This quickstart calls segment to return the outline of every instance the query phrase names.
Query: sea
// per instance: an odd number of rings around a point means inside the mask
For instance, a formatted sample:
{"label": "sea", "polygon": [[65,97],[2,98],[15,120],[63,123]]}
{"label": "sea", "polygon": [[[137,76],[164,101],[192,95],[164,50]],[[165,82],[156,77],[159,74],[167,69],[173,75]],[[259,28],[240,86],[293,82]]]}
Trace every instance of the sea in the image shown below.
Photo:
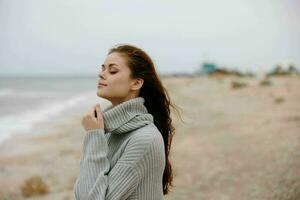
{"label": "sea", "polygon": [[64,77],[0,77],[0,143],[7,139],[15,136],[18,134],[27,134],[33,129],[36,124],[42,122],[53,121],[67,112],[74,112],[73,110],[86,105],[94,106],[91,104],[102,103],[102,99],[97,96],[97,77],[79,77],[81,76],[71,77],[66,76]]}

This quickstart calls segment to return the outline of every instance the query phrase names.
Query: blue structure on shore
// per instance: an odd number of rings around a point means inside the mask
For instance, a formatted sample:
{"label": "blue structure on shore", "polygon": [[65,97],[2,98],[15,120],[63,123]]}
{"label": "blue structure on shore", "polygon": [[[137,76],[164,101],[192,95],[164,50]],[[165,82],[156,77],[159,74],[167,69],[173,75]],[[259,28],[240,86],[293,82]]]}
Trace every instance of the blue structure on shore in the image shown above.
{"label": "blue structure on shore", "polygon": [[212,63],[204,63],[202,64],[202,68],[201,72],[204,74],[210,74],[210,73],[215,71],[217,68],[216,64]]}

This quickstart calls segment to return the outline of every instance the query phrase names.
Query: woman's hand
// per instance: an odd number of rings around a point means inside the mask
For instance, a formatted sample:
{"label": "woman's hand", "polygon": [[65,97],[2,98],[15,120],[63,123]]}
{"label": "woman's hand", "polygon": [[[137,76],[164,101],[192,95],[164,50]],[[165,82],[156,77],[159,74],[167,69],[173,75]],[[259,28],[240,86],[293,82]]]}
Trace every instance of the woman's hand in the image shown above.
{"label": "woman's hand", "polygon": [[[91,108],[91,109],[82,119],[82,125],[83,125],[85,130],[87,131],[88,130],[102,128],[104,128],[104,124],[102,115],[101,111],[100,104],[96,104],[95,106]],[[96,110],[97,116],[97,118],[96,118],[94,113]]]}

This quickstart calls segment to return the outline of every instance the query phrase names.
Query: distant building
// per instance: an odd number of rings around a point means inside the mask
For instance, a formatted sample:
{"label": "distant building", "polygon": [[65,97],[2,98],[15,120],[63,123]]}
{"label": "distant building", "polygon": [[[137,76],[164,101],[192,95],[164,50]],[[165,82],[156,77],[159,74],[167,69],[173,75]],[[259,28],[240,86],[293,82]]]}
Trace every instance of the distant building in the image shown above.
{"label": "distant building", "polygon": [[206,74],[208,74],[215,71],[217,68],[216,64],[212,63],[203,63],[202,66],[202,72]]}
{"label": "distant building", "polygon": [[202,64],[200,74],[203,75],[207,75],[216,77],[219,76],[241,76],[243,75],[239,72],[235,70],[230,70],[219,68],[216,64],[208,62],[206,62]]}

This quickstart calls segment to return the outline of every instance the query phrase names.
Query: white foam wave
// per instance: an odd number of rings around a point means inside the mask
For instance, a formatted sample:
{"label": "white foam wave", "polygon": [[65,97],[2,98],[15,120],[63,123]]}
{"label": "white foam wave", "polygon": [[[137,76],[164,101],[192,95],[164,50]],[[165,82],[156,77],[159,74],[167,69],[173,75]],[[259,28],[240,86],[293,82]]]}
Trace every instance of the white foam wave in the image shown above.
{"label": "white foam wave", "polygon": [[65,110],[75,106],[79,104],[85,100],[94,96],[95,96],[95,92],[89,92],[87,93],[81,94],[63,101],[59,100],[53,102],[49,102],[41,106],[33,111],[29,111],[22,113],[19,115],[13,115],[7,116],[0,118],[0,142],[10,137],[14,134],[19,133],[25,133],[31,130],[35,123],[47,120],[51,117],[58,115]]}
{"label": "white foam wave", "polygon": [[14,93],[14,90],[9,88],[3,88],[5,89],[0,89],[0,97],[3,97],[8,96]]}

